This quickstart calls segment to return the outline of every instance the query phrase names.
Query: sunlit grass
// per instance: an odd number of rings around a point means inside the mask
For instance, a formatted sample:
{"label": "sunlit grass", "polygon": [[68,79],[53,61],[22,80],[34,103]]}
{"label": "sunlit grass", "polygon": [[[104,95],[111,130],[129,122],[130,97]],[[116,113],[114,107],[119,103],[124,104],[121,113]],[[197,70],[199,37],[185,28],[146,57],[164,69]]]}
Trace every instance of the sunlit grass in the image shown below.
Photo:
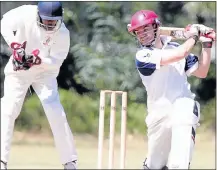
{"label": "sunlit grass", "polygon": [[[15,134],[10,157],[9,168],[16,169],[33,169],[31,168],[48,169],[50,168],[55,169],[59,169],[63,168],[60,162],[59,157],[53,144],[52,138],[46,136],[26,135],[27,136]],[[214,137],[207,136],[201,135],[197,135],[197,142],[196,144],[191,169],[215,169],[215,142]],[[89,136],[76,136],[75,134],[76,145],[79,158],[79,162],[78,169],[93,169],[97,167],[97,139],[93,137]],[[147,144],[144,139],[140,137],[136,137],[128,136],[127,141],[126,169],[142,169],[142,162],[144,161],[147,151]],[[115,159],[115,168],[119,168],[119,138],[116,138]],[[109,141],[105,140],[105,144],[103,164],[104,168],[107,168],[108,158],[108,142]]]}

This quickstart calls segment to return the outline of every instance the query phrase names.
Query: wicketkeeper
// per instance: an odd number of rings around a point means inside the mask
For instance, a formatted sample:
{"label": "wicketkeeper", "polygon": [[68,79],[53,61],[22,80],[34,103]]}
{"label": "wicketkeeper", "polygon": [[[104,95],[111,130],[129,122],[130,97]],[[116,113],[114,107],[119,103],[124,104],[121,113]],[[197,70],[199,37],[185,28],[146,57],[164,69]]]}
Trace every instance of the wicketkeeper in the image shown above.
{"label": "wicketkeeper", "polygon": [[38,5],[24,5],[11,10],[4,15],[1,21],[1,34],[13,51],[13,54],[10,58],[5,68],[4,95],[1,101],[1,168],[6,170],[9,159],[9,154],[11,146],[11,141],[13,133],[15,120],[20,113],[26,93],[30,85],[33,87],[41,102],[50,125],[54,137],[54,141],[62,163],[65,169],[76,169],[77,164],[77,156],[72,133],[68,124],[65,112],[60,102],[56,77],[58,76],[59,70],[69,51],[70,43],[70,36],[69,31],[63,22],[63,10],[62,3],[57,1],[53,2],[49,1],[45,2],[40,1]]}

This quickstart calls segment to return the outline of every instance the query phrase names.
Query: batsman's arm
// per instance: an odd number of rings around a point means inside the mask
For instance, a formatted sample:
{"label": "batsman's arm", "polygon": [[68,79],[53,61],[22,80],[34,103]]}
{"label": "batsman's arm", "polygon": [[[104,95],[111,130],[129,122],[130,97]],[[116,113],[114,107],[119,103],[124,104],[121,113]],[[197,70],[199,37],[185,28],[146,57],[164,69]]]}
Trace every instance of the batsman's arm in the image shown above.
{"label": "batsman's arm", "polygon": [[137,68],[143,75],[148,76],[152,74],[156,69],[160,69],[162,65],[167,65],[180,60],[184,58],[189,53],[190,53],[191,48],[195,45],[195,41],[194,38],[189,38],[185,43],[178,47],[174,49],[167,49],[159,50],[147,49],[139,50],[136,54],[136,66]]}
{"label": "batsman's arm", "polygon": [[176,62],[184,58],[189,54],[191,50],[194,46],[196,41],[194,38],[189,38],[187,41],[178,47],[174,49],[167,49],[161,50],[161,60],[160,64],[162,65],[166,65],[170,64],[174,62]]}
{"label": "batsman's arm", "polygon": [[211,48],[202,48],[201,53],[200,59],[199,60],[198,69],[197,69],[191,74],[199,78],[206,78],[206,77],[208,73],[211,61]]}

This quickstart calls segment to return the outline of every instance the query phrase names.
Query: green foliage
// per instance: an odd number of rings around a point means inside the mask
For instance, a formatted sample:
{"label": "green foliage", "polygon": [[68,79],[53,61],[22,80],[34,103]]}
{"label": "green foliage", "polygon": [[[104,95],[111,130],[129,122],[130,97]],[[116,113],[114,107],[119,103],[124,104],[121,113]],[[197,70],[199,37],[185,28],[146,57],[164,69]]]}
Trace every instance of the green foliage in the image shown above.
{"label": "green foliage", "polygon": [[211,129],[211,130],[215,131],[216,127],[216,98],[213,98],[211,101],[206,104],[207,105],[202,106],[201,111],[202,112],[201,117],[201,123],[203,126],[204,127],[207,129]]}
{"label": "green foliage", "polygon": [[183,8],[183,12],[186,12],[190,19],[195,23],[197,23],[204,24],[213,28],[215,28],[216,24],[216,15],[215,10],[216,6],[216,2],[212,1],[214,2],[196,2],[198,3],[192,2],[186,3],[184,7]]}

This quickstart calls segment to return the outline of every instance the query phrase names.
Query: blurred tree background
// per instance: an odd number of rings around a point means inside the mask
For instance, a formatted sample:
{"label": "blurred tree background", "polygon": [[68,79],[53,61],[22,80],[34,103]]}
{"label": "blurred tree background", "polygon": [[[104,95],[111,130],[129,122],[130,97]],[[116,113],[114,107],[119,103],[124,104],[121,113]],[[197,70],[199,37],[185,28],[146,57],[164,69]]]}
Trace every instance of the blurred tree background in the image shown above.
{"label": "blurred tree background", "polygon": [[[64,8],[64,20],[66,25],[70,31],[71,39],[71,44],[70,51],[67,58],[62,65],[58,79],[61,100],[67,114],[70,125],[74,132],[79,133],[86,133],[97,134],[98,130],[99,98],[99,93],[101,89],[121,90],[128,92],[128,133],[134,133],[145,134],[146,128],[144,122],[146,114],[146,93],[135,67],[134,60],[134,56],[136,52],[136,43],[135,38],[128,34],[126,26],[130,21],[130,16],[138,10],[145,9],[154,10],[159,16],[164,26],[183,27],[191,23],[198,23],[206,25],[216,29],[216,2],[183,2],[179,1],[175,2],[170,1],[154,2],[77,2],[63,2]],[[190,77],[191,87],[192,91],[197,94],[197,99],[201,104],[201,109],[202,113],[201,120],[202,127],[214,130],[215,128],[216,74],[215,49],[213,46],[212,51],[212,62],[207,79],[199,79],[194,77]],[[46,131],[50,132],[48,123],[39,100],[35,94],[31,95],[27,95],[21,114],[17,120],[16,128],[19,129],[39,132]],[[3,70],[11,53],[1,36],[1,63],[1,97],[3,94],[3,87],[4,75]],[[9,10],[24,4],[36,4],[36,2],[1,2],[1,16]],[[199,44],[192,50],[195,54],[200,55],[200,46]],[[106,119],[107,125],[109,120],[109,107],[106,108]],[[111,103],[107,99],[107,106]],[[120,113],[120,105],[117,109]]]}

